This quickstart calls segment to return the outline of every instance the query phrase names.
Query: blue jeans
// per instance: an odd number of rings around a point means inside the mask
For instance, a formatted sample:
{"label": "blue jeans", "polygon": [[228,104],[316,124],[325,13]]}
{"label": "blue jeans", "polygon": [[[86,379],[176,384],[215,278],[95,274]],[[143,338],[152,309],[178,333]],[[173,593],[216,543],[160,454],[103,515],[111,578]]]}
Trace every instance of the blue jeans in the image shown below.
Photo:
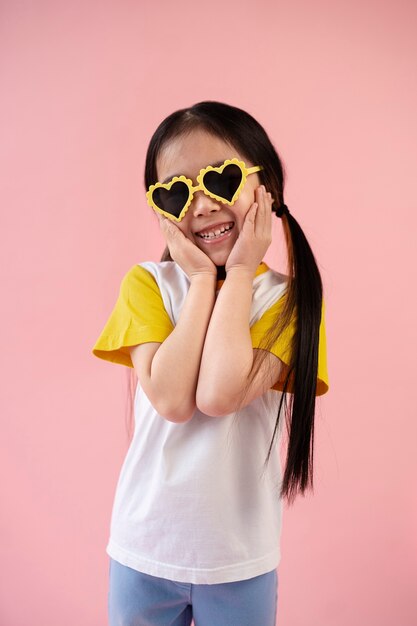
{"label": "blue jeans", "polygon": [[194,619],[194,626],[275,626],[278,594],[278,577],[276,569],[265,574],[241,581],[218,584],[196,584],[179,582],[146,574],[121,564],[110,557],[108,604],[109,626],[190,626]]}

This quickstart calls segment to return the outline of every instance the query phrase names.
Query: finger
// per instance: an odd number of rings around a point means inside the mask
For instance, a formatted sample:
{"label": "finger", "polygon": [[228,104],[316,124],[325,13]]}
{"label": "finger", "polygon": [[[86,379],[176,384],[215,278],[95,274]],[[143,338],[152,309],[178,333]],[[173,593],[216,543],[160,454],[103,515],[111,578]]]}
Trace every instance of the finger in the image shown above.
{"label": "finger", "polygon": [[257,200],[259,205],[259,209],[257,212],[255,228],[255,236],[262,237],[266,229],[266,201],[265,197],[266,193],[262,184],[257,188]]}
{"label": "finger", "polygon": [[266,219],[268,231],[271,232],[272,224],[272,207],[274,200],[271,193],[269,191],[268,194],[268,201],[266,209]]}
{"label": "finger", "polygon": [[172,221],[165,217],[161,215],[160,217],[160,221],[161,225],[164,229],[166,232],[170,233],[174,232],[175,225],[174,225]]}
{"label": "finger", "polygon": [[249,209],[246,214],[244,223],[242,229],[243,231],[253,235],[254,233],[256,216],[259,206],[258,202],[254,202]]}
{"label": "finger", "polygon": [[271,193],[269,193],[268,196],[268,201],[266,209],[266,231],[265,236],[268,238],[272,239],[272,207],[274,200]]}
{"label": "finger", "polygon": [[158,213],[157,212],[158,219],[161,226],[161,227],[164,226],[165,222],[168,220],[160,214]]}
{"label": "finger", "polygon": [[169,227],[167,223],[169,221],[165,218],[163,218],[162,215],[159,219],[161,231],[165,234],[168,235],[169,233]]}
{"label": "finger", "polygon": [[270,192],[265,190],[263,195],[264,197],[264,209],[265,207],[264,215],[265,219],[264,224],[264,232],[267,237],[271,233],[272,223],[272,205],[274,200]]}
{"label": "finger", "polygon": [[175,232],[175,228],[171,221],[167,218],[162,216],[160,216],[160,227],[163,234],[168,244],[172,244],[172,240],[176,233]]}

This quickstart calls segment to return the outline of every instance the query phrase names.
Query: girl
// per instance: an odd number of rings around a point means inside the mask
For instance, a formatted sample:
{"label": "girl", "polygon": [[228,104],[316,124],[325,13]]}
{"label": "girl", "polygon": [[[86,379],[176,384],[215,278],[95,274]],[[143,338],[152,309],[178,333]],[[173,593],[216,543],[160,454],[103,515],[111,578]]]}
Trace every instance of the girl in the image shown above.
{"label": "girl", "polygon": [[[263,127],[244,110],[218,102],[206,101],[170,114],[155,130],[146,155],[145,182],[147,202],[157,215],[167,246],[160,262],[136,263],[122,278],[118,300],[92,351],[95,356],[133,368],[138,378],[135,397],[135,432],[121,470],[113,507],[110,538],[106,551],[110,557],[109,616],[111,625],[190,625],[193,618],[195,626],[274,626],[276,617],[277,587],[283,497],[291,504],[297,493],[313,487],[313,457],[315,398],[328,390],[322,281],[311,249],[301,228],[284,203],[284,168]],[[273,270],[262,260],[270,244],[272,212],[282,219],[288,252],[288,276]],[[277,436],[281,434],[283,400],[289,439],[286,467],[282,478]]]}

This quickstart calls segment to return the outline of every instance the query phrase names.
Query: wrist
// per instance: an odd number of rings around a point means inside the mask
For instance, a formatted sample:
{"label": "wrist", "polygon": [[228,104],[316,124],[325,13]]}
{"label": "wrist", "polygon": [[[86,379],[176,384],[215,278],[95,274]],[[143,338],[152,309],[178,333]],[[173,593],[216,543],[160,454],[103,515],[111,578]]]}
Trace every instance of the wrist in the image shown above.
{"label": "wrist", "polygon": [[208,287],[212,286],[214,290],[217,282],[217,275],[212,272],[197,272],[190,275],[190,284],[202,284]]}
{"label": "wrist", "polygon": [[248,267],[240,266],[233,266],[227,270],[226,277],[233,276],[239,276],[242,280],[248,279],[252,281],[256,275],[256,271]]}

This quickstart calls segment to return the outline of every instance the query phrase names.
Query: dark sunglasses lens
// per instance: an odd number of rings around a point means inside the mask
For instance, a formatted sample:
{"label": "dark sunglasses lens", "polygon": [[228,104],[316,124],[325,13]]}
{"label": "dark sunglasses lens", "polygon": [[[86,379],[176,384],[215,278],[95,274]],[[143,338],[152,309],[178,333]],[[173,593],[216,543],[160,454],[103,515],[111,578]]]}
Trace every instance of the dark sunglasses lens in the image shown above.
{"label": "dark sunglasses lens", "polygon": [[225,167],[221,173],[211,170],[204,175],[203,181],[206,188],[212,193],[229,201],[232,199],[242,180],[242,171],[236,164],[230,164]]}
{"label": "dark sunglasses lens", "polygon": [[189,190],[186,184],[182,181],[178,181],[173,184],[169,190],[161,187],[154,190],[152,195],[153,201],[159,208],[173,216],[178,218],[188,199],[189,195]]}

